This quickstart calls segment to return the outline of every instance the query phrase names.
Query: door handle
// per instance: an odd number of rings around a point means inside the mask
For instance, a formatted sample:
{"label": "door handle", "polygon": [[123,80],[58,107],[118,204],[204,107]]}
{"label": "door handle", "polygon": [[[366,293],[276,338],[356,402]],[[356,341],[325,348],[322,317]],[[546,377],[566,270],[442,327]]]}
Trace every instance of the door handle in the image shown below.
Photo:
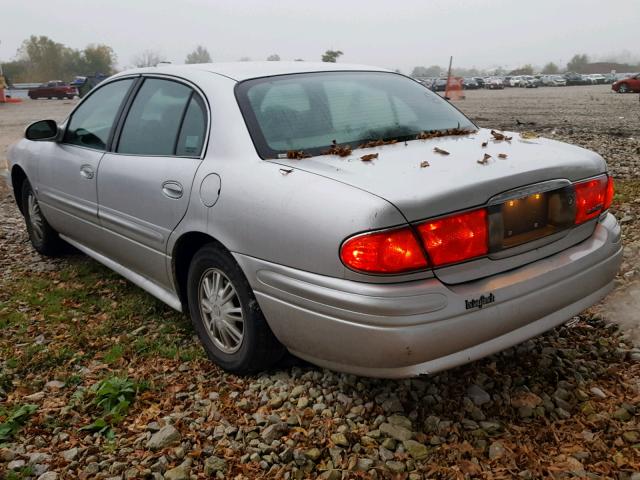
{"label": "door handle", "polygon": [[164,195],[170,198],[177,199],[182,197],[183,193],[183,188],[181,184],[175,181],[167,181],[162,184],[162,191]]}
{"label": "door handle", "polygon": [[82,165],[80,169],[80,173],[84,178],[89,179],[93,179],[94,177],[94,173],[95,173],[93,169],[90,165]]}

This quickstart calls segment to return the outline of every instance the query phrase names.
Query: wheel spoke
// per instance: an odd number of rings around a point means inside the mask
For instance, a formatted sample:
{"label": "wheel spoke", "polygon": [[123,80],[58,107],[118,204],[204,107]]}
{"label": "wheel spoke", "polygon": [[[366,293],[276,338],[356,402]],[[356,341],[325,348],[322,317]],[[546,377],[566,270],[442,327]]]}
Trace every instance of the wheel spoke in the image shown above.
{"label": "wheel spoke", "polygon": [[204,294],[205,297],[210,298],[210,280],[208,276],[203,277],[202,286],[202,290]]}
{"label": "wheel spoke", "polygon": [[228,334],[229,334],[233,341],[233,346],[237,345],[242,339],[242,332],[235,326],[231,323],[225,320],[224,319],[223,324],[225,329]]}
{"label": "wheel spoke", "polygon": [[218,299],[219,293],[221,279],[221,276],[219,272],[215,272],[214,275],[213,296],[212,300]]}
{"label": "wheel spoke", "polygon": [[227,315],[228,317],[233,319],[236,320],[242,320],[243,316],[242,315],[242,308],[240,307],[235,307],[224,310],[223,309],[223,314]]}
{"label": "wheel spoke", "polygon": [[219,301],[220,305],[224,305],[228,303],[231,299],[235,297],[236,295],[235,289],[233,287],[230,282],[225,286],[223,290],[223,294],[221,294],[221,298],[222,297]]}
{"label": "wheel spoke", "polygon": [[203,298],[201,302],[201,306],[204,313],[209,314],[210,314],[213,312],[213,308],[209,300]]}

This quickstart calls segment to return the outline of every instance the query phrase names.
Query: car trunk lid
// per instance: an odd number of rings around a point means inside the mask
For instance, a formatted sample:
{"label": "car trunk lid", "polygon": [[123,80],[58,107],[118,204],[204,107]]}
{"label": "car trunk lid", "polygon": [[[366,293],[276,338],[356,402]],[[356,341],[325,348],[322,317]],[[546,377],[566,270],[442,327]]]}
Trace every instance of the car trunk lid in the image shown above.
{"label": "car trunk lid", "polygon": [[[584,149],[549,139],[512,133],[505,133],[511,140],[497,140],[489,130],[483,129],[473,134],[403,142],[379,147],[354,150],[348,157],[325,155],[297,160],[281,159],[273,161],[320,175],[351,185],[379,196],[394,204],[410,223],[476,207],[488,206],[491,200],[511,191],[541,183],[540,192],[603,173],[607,169],[604,161],[599,155]],[[585,238],[594,230],[578,229],[582,235],[568,235],[569,230],[530,242],[530,247],[520,245],[511,249],[513,254],[507,256],[502,252],[483,259],[474,267],[473,263],[436,269],[436,274],[447,283],[459,283],[502,271],[553,253]],[[363,162],[361,156],[378,153],[377,158]],[[554,241],[555,247],[547,246]],[[531,254],[533,248],[537,253]]]}

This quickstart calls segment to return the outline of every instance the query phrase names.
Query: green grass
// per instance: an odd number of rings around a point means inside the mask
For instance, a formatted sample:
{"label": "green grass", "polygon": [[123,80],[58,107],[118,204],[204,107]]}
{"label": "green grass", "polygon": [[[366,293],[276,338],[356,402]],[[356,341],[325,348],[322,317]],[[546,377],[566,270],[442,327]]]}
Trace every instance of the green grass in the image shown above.
{"label": "green grass", "polygon": [[[119,367],[156,357],[164,359],[187,361],[204,358],[203,350],[192,338],[193,332],[187,319],[101,265],[85,257],[67,257],[67,264],[59,271],[40,273],[28,273],[0,284],[0,327],[4,334],[0,342],[0,358],[6,359],[5,366],[17,377],[32,373],[58,372],[62,378],[70,375],[65,370],[71,365],[86,365],[91,361],[99,361],[114,367]],[[130,334],[142,324],[148,327],[144,333],[137,335]],[[40,344],[34,343],[35,336],[44,335],[46,341]]]}
{"label": "green grass", "polygon": [[16,405],[10,409],[0,407],[0,445],[11,440],[18,432],[27,421],[30,416],[38,409],[38,405],[27,404],[22,405]]}
{"label": "green grass", "polygon": [[615,180],[615,194],[613,202],[614,206],[630,202],[640,197],[640,180],[633,179],[635,180]]}

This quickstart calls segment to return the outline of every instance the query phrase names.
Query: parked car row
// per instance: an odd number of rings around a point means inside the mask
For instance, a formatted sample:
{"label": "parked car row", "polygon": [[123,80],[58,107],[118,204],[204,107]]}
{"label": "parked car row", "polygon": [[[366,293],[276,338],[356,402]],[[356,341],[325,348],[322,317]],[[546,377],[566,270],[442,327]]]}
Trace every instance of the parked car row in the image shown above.
{"label": "parked car row", "polygon": [[[583,85],[612,84],[613,90],[622,93],[640,91],[640,86],[635,85],[640,81],[639,74],[628,73],[616,74],[581,74],[569,72],[564,74],[546,75],[541,74],[535,75],[464,77],[462,83],[464,89],[471,90],[483,88],[490,89],[502,89],[506,87],[536,88],[540,86],[564,86]],[[446,87],[446,77],[437,77],[435,78],[419,78],[419,82],[434,91],[444,91]]]}

